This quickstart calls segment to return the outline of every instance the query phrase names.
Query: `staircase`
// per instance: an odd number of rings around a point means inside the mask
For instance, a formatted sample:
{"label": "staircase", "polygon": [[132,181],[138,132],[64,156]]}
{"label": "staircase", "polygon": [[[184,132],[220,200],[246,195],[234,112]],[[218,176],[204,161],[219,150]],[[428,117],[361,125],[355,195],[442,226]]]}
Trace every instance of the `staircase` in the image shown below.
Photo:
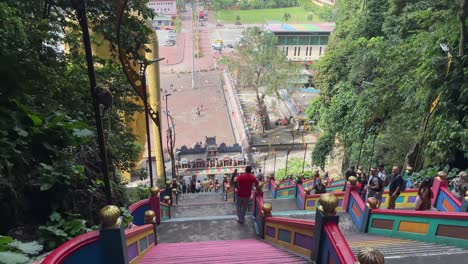
{"label": "staircase", "polygon": [[178,205],[171,207],[172,219],[162,222],[157,229],[159,243],[139,263],[192,263],[200,260],[206,263],[309,263],[306,259],[256,239],[252,218],[247,212],[246,221],[243,225],[236,222],[237,217],[235,203],[223,201],[224,196],[220,193],[179,194]]}
{"label": "staircase", "polygon": [[[368,247],[373,247],[378,249],[385,255],[385,263],[390,264],[425,264],[429,263],[434,264],[465,263],[468,258],[468,250],[456,247],[410,240],[373,235],[358,232],[354,225],[350,216],[346,212],[342,212],[337,214],[339,215],[339,227],[345,237],[355,256],[356,256],[361,249]],[[273,212],[273,216],[278,216],[315,221],[315,211],[310,211],[298,210],[295,199],[286,199],[282,200],[272,199],[270,193],[264,192],[264,202],[272,204]]]}
{"label": "staircase", "polygon": [[210,263],[239,263],[272,264],[276,263],[281,264],[288,263],[310,263],[301,257],[292,254],[278,248],[256,239],[245,239],[241,240],[209,241],[200,242],[178,243],[169,244],[165,243],[160,244],[156,247],[139,262],[143,264],[154,263],[164,263],[168,264],[193,263],[197,262]]}

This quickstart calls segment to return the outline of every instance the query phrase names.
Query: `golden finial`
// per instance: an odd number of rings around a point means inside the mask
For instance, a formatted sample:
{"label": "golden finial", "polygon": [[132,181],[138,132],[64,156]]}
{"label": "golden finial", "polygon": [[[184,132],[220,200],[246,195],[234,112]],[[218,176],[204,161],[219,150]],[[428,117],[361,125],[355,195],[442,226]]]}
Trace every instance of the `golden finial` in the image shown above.
{"label": "golden finial", "polygon": [[375,197],[369,197],[367,200],[367,205],[372,209],[377,209],[378,201]]}
{"label": "golden finial", "polygon": [[173,189],[172,190],[173,193],[177,193],[177,189],[175,188]]}
{"label": "golden finial", "polygon": [[100,210],[101,225],[103,229],[110,229],[118,227],[120,225],[121,221],[120,219],[121,213],[120,209],[117,206],[113,205],[109,205],[104,207]]}
{"label": "golden finial", "polygon": [[440,171],[437,173],[437,177],[435,178],[438,178],[442,181],[446,180],[447,175],[444,171]]}
{"label": "golden finial", "polygon": [[465,200],[467,200],[468,202],[468,191],[466,191],[465,196]]}
{"label": "golden finial", "polygon": [[257,191],[260,192],[261,192],[263,188],[266,183],[267,182],[260,182],[257,187]]}
{"label": "golden finial", "polygon": [[332,216],[336,215],[336,208],[338,205],[338,200],[333,194],[329,193],[324,193],[326,194],[322,194],[319,199],[319,205],[320,203],[319,210],[326,216]]}
{"label": "golden finial", "polygon": [[170,196],[167,195],[163,197],[164,202],[167,204],[171,203],[170,202]]}
{"label": "golden finial", "polygon": [[307,195],[310,195],[311,190],[312,192],[312,187],[309,186],[309,187],[304,188],[304,192],[305,191]]}
{"label": "golden finial", "polygon": [[272,205],[268,203],[264,203],[262,206],[262,210],[265,217],[271,217],[272,215],[271,213],[272,209]]}
{"label": "golden finial", "polygon": [[159,187],[155,186],[150,189],[151,196],[155,197],[158,196],[158,195],[160,191]]}
{"label": "golden finial", "polygon": [[172,181],[170,180],[166,180],[166,182],[165,182],[167,187],[169,187],[171,185]]}
{"label": "golden finial", "polygon": [[148,224],[154,223],[155,213],[153,210],[148,210],[146,211],[145,212],[145,223]]}
{"label": "golden finial", "polygon": [[349,183],[350,181],[351,186],[354,186],[355,187],[357,183],[357,178],[354,176],[350,176],[348,179]]}

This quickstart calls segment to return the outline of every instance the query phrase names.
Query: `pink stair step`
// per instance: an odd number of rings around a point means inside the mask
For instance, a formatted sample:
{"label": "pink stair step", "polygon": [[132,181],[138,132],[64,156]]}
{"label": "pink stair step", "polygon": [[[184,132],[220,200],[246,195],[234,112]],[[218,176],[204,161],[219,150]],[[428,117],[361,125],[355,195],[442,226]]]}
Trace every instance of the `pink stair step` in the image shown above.
{"label": "pink stair step", "polygon": [[259,240],[253,239],[246,239],[244,240],[231,240],[215,241],[191,242],[160,244],[155,247],[147,254],[143,258],[140,263],[144,264],[155,263],[175,264],[182,263],[194,263],[198,261],[205,263],[219,264],[230,263],[250,263],[254,264],[271,263],[308,263],[308,261],[302,258],[280,249]]}

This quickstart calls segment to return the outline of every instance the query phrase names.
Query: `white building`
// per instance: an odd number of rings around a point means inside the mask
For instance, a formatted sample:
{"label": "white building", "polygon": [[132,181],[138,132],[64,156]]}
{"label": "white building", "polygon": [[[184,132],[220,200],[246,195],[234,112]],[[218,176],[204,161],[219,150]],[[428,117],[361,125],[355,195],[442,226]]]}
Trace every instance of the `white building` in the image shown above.
{"label": "white building", "polygon": [[328,23],[294,24],[268,24],[265,29],[275,34],[278,38],[278,48],[283,51],[288,59],[292,61],[304,62],[311,63],[315,60],[319,59],[325,52],[328,42],[329,36],[335,27],[335,23],[330,22]]}
{"label": "white building", "polygon": [[149,0],[148,5],[149,8],[153,9],[155,13],[159,15],[159,16],[164,15],[174,17],[172,16],[177,16],[177,1],[175,0]]}

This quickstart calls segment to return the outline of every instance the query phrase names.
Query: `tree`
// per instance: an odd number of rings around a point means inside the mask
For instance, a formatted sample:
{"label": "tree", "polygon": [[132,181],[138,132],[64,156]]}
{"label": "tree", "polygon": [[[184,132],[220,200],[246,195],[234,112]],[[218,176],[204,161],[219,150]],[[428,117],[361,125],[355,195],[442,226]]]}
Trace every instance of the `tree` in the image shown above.
{"label": "tree", "polygon": [[[318,120],[319,127],[327,135],[333,135],[344,148],[346,161],[355,164],[359,162],[367,167],[378,161],[393,165],[402,165],[406,162],[418,168],[434,165],[448,164],[461,167],[465,166],[468,156],[466,143],[468,134],[467,109],[468,95],[461,91],[466,91],[468,81],[466,75],[467,66],[462,55],[468,46],[463,40],[464,25],[466,17],[463,13],[465,1],[459,1],[459,5],[449,1],[420,1],[416,4],[398,0],[390,1],[369,0],[365,1],[341,1],[337,3],[338,9],[337,25],[329,42],[327,52],[316,65],[317,74],[313,78],[321,93],[319,100],[311,105],[310,110]],[[444,52],[440,47],[444,42],[451,54]],[[440,100],[438,104],[433,103]]]}
{"label": "tree", "polygon": [[292,87],[291,80],[298,76],[299,70],[298,66],[288,61],[286,57],[277,47],[277,38],[273,33],[262,31],[257,27],[249,28],[244,32],[245,41],[244,39],[242,46],[238,47],[238,56],[231,61],[232,66],[238,73],[238,79],[242,85],[250,87],[254,89],[256,93],[257,113],[260,118],[263,131],[269,128],[269,117],[266,105],[264,99],[267,94],[273,94],[279,98],[278,89]]}
{"label": "tree", "polygon": [[[3,129],[0,135],[0,203],[3,209],[0,213],[0,218],[7,220],[0,228],[2,233],[15,226],[44,224],[52,211],[68,211],[81,214],[93,224],[98,222],[98,210],[105,205],[104,189],[95,139],[95,129],[86,63],[82,51],[81,32],[76,22],[76,15],[69,1],[8,1],[0,3],[0,22],[2,26],[0,48],[0,73],[2,77],[0,104],[0,123]],[[116,3],[88,2],[88,14],[89,24],[96,37],[94,42],[97,83],[113,93],[113,110],[104,114],[105,130],[112,173],[111,182],[114,203],[123,206],[127,202],[119,171],[129,171],[137,158],[141,148],[132,132],[126,128],[126,123],[134,113],[141,111],[136,95],[130,88],[120,66],[109,56],[115,50],[116,42],[115,30],[116,14]],[[122,28],[128,42],[122,44],[131,52],[130,56],[138,57],[148,41],[148,29],[146,22],[152,12],[143,1],[132,1],[125,17],[128,23]]]}

